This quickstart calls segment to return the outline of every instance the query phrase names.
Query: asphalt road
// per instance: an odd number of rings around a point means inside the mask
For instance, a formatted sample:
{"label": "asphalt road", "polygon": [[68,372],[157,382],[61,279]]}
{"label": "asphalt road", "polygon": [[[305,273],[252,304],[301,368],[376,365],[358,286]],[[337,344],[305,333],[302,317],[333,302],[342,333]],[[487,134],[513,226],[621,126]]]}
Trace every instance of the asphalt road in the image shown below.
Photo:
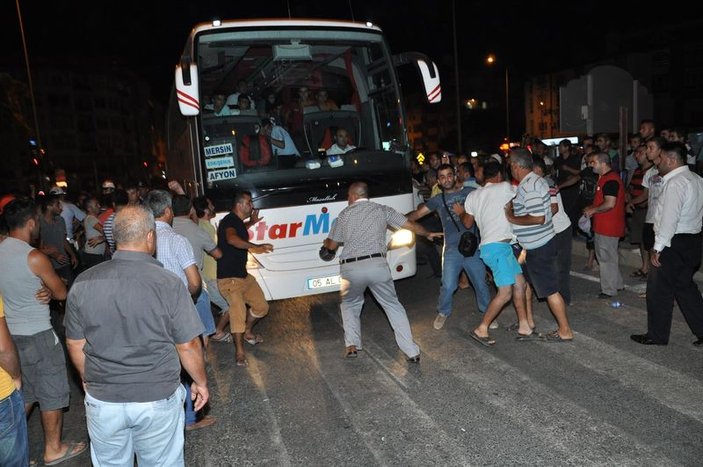
{"label": "asphalt road", "polygon": [[[406,307],[422,357],[420,364],[408,364],[397,347],[386,318],[369,296],[362,316],[363,350],[355,361],[342,358],[344,346],[336,293],[272,303],[270,315],[255,328],[266,341],[255,347],[248,346],[249,368],[235,367],[233,344],[212,343],[210,350],[211,415],[217,417],[216,425],[186,434],[186,464],[191,466],[268,465],[574,465],[701,465],[703,457],[703,351],[690,345],[695,339],[676,309],[670,344],[665,347],[642,346],[631,342],[628,335],[646,331],[645,301],[631,291],[622,292],[620,309],[595,298],[599,291],[598,280],[580,270],[584,259],[574,256],[573,303],[568,310],[575,336],[573,343],[519,342],[504,328],[515,320],[511,306],[498,318],[502,329],[492,331],[498,342],[493,348],[482,347],[468,337],[468,330],[480,320],[470,288],[456,293],[454,311],[441,332],[432,329],[439,280],[427,278],[430,269],[421,267],[417,276],[396,283],[399,296]],[[86,439],[82,397],[76,388],[65,426],[65,439]],[[38,413],[30,418],[30,444],[33,458],[40,456],[42,441]],[[535,313],[539,332],[556,328],[545,305],[539,304]],[[90,465],[88,454],[63,465]]]}

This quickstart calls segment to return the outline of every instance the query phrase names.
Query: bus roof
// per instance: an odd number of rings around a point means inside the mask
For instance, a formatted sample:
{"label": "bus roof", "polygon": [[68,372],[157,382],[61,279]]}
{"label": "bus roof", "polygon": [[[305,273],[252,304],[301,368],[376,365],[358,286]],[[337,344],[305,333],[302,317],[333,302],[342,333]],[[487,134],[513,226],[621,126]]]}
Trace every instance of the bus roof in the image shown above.
{"label": "bus roof", "polygon": [[206,31],[230,28],[240,28],[263,27],[277,28],[296,27],[320,27],[341,28],[370,30],[378,32],[382,32],[379,27],[370,23],[363,23],[344,20],[328,20],[301,18],[294,19],[278,18],[269,18],[265,19],[224,20],[223,20],[216,26],[215,21],[199,23],[195,26],[191,32],[191,37],[201,32]]}

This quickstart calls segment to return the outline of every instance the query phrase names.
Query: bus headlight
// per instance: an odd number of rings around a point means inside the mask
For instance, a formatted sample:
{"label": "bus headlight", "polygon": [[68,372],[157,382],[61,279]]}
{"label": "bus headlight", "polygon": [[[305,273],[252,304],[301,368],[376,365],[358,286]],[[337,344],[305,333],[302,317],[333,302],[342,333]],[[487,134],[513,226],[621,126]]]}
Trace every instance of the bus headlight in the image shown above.
{"label": "bus headlight", "polygon": [[259,263],[251,253],[247,253],[247,259],[246,268],[249,269],[257,269],[261,267],[260,263]]}
{"label": "bus headlight", "polygon": [[390,249],[395,249],[403,247],[411,247],[414,243],[414,236],[412,232],[405,229],[401,229],[392,234],[388,247]]}

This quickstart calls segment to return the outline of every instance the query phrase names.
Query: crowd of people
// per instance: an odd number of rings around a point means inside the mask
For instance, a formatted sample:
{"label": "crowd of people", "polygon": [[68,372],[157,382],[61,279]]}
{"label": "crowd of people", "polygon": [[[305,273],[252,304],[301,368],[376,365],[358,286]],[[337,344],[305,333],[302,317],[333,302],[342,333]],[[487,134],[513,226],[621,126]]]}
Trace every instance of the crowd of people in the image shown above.
{"label": "crowd of people", "polygon": [[[60,186],[36,199],[9,195],[0,199],[0,409],[0,465],[28,465],[27,418],[38,405],[44,434],[43,464],[52,466],[82,454],[89,447],[93,464],[131,465],[135,455],[139,465],[183,465],[184,431],[207,427],[217,421],[208,411],[209,397],[205,351],[211,342],[233,342],[236,366],[247,366],[246,347],[265,342],[253,326],[268,314],[269,306],[257,281],[247,271],[247,255],[272,253],[274,245],[251,243],[248,229],[261,221],[250,192],[235,191],[230,212],[213,228],[214,207],[208,197],[189,198],[176,181],[161,189],[129,184],[123,189],[106,179],[100,193],[69,200]],[[320,259],[340,262],[344,358],[356,358],[363,348],[360,317],[367,287],[387,314],[398,345],[410,364],[420,363],[421,349],[414,340],[406,311],[397,295],[386,260],[386,230],[404,228],[418,234],[418,252],[441,280],[433,327],[439,332],[452,313],[456,289],[472,285],[481,321],[468,335],[486,348],[497,344],[490,331],[498,326],[496,319],[511,300],[517,317],[510,328],[518,341],[571,342],[575,336],[568,319],[572,239],[580,233],[590,240],[600,273],[601,299],[614,298],[623,288],[617,246],[623,237],[642,245],[643,263],[634,275],[647,281],[647,332],[630,338],[642,345],[667,345],[675,300],[697,340],[693,345],[703,347],[703,299],[693,277],[702,257],[703,179],[690,169],[686,145],[647,133],[651,122],[643,122],[638,140],[621,165],[606,136],[585,139],[581,149],[564,139],[554,160],[545,156],[538,142],[531,148],[514,148],[506,156],[471,157],[432,153],[427,164],[413,166],[413,177],[422,204],[407,214],[370,200],[369,186],[359,181],[350,183],[347,202],[320,249]],[[62,438],[62,419],[70,392],[62,339],[82,385],[90,443]],[[557,324],[553,330],[538,333],[533,315],[533,296],[545,301]],[[638,164],[625,172],[630,156]],[[435,242],[442,242],[441,257]]]}
{"label": "crowd of people", "polygon": [[[112,181],[105,181],[100,196],[83,196],[73,204],[59,186],[37,199],[8,195],[1,200],[0,291],[0,410],[3,414],[0,465],[28,465],[27,418],[38,405],[44,433],[43,464],[55,465],[82,454],[88,447],[87,442],[62,440],[63,410],[68,406],[70,391],[62,339],[83,387],[91,457],[95,465],[129,465],[135,455],[140,465],[183,465],[184,432],[209,426],[217,421],[205,411],[209,397],[204,353],[211,339],[235,343],[235,364],[247,366],[244,344],[257,345],[264,339],[252,331],[254,324],[268,313],[268,304],[256,280],[246,271],[247,253],[268,253],[272,245],[249,243],[248,227],[260,221],[249,192],[236,193],[231,213],[220,221],[217,233],[210,222],[215,214],[212,202],[205,197],[190,199],[175,181],[165,189],[116,188]],[[216,326],[212,305],[219,314]]]}

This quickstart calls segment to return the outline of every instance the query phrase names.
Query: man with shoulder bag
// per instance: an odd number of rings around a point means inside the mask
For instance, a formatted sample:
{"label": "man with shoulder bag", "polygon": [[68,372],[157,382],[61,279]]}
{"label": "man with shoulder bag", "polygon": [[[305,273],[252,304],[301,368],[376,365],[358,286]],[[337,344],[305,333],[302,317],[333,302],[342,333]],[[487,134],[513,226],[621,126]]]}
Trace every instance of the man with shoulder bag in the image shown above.
{"label": "man with shoulder bag", "polygon": [[438,168],[438,181],[442,191],[441,195],[430,198],[427,202],[408,214],[408,220],[416,220],[434,211],[439,214],[442,224],[445,240],[442,258],[442,280],[437,308],[437,315],[433,324],[434,328],[438,330],[442,328],[446,320],[452,312],[452,305],[453,295],[458,286],[459,275],[462,269],[466,272],[474,289],[479,313],[484,313],[490,300],[490,293],[485,280],[486,270],[477,250],[478,240],[475,226],[468,230],[451,208],[456,203],[463,205],[466,198],[475,188],[456,186],[455,181],[455,170],[451,165],[443,164]]}

